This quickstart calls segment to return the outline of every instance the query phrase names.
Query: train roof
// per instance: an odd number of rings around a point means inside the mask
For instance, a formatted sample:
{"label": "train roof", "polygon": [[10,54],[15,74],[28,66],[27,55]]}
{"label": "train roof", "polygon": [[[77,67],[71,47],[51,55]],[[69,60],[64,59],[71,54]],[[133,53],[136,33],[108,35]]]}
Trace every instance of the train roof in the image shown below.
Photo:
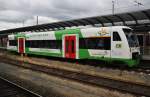
{"label": "train roof", "polygon": [[[103,28],[109,30],[113,28],[114,29],[120,29],[124,28],[131,29],[130,27],[124,26],[112,26],[110,27],[94,27],[82,28],[81,29],[86,30],[99,29]],[[9,37],[13,37],[15,35],[22,35],[26,34],[27,35],[32,35],[30,34],[34,35],[32,34],[39,34],[37,35],[42,34],[46,34],[55,33],[55,31],[44,31],[42,32],[31,32],[21,33],[13,34],[9,35]],[[61,31],[64,32],[62,31],[75,30],[80,29],[80,28],[69,28],[71,29],[58,30],[57,32],[61,33]]]}

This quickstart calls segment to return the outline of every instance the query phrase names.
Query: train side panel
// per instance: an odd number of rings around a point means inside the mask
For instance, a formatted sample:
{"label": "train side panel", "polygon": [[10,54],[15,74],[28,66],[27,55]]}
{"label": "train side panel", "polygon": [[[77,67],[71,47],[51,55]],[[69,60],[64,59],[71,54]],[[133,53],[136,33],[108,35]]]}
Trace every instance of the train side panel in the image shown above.
{"label": "train side panel", "polygon": [[[108,62],[117,61],[121,61],[125,62],[131,66],[135,64],[135,62],[133,62],[129,46],[128,47],[128,42],[124,33],[122,30],[122,27],[106,27],[96,28],[92,27],[94,28],[78,29],[69,29],[56,31],[33,33],[23,34],[9,35],[9,41],[7,49],[12,50],[17,52],[19,48],[18,41],[19,38],[24,37],[25,41],[25,52],[22,53],[41,55],[48,56],[50,56],[59,57],[77,59],[92,59],[103,60]],[[116,33],[116,31],[121,40],[114,40],[114,33]]]}

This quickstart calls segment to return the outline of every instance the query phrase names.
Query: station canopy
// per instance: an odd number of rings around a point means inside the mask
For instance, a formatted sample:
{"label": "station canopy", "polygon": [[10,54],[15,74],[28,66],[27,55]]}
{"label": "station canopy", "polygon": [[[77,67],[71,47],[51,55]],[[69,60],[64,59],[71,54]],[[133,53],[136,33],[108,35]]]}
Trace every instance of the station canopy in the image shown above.
{"label": "station canopy", "polygon": [[109,15],[99,16],[83,18],[79,19],[70,20],[57,22],[44,24],[37,25],[31,26],[23,27],[12,29],[4,30],[0,31],[0,35],[5,34],[6,36],[6,34],[22,32],[31,31],[38,31],[55,30],[64,29],[70,27],[77,27],[90,25],[93,26],[98,26],[102,27],[109,26],[117,26],[122,25],[132,27],[135,31],[144,32],[144,31],[146,32],[150,31],[150,9],[145,9],[147,10],[143,10],[134,12],[121,13],[112,15],[113,14]]}

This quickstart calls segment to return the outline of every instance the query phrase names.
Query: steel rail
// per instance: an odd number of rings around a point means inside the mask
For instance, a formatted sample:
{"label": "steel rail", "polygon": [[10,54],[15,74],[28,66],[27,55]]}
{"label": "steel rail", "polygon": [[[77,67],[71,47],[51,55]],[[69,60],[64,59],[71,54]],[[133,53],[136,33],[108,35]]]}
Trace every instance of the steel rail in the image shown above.
{"label": "steel rail", "polygon": [[[12,82],[2,77],[0,77],[0,80],[6,84],[13,89],[20,92],[20,93],[24,93],[23,94],[28,96],[26,97],[30,96],[28,97],[42,97],[42,96],[27,89]],[[11,95],[8,96],[11,97]],[[10,92],[9,90],[8,92]],[[13,92],[13,91],[12,90],[12,92]],[[6,91],[6,93],[7,93],[7,92]],[[14,96],[13,95],[13,97],[14,97]]]}
{"label": "steel rail", "polygon": [[24,63],[26,65],[21,65],[19,61],[14,61],[8,60],[10,61],[5,61],[10,64],[11,64],[28,69],[35,71],[41,72],[51,75],[56,76],[62,78],[64,78],[75,81],[85,84],[96,86],[98,86],[111,89],[115,89],[119,91],[122,91],[127,93],[131,93],[136,95],[145,96],[150,96],[150,86],[149,86],[142,84],[125,81],[119,80],[108,78],[97,76],[90,75],[78,72],[71,71],[65,70],[60,69],[56,68],[47,67],[34,64]]}

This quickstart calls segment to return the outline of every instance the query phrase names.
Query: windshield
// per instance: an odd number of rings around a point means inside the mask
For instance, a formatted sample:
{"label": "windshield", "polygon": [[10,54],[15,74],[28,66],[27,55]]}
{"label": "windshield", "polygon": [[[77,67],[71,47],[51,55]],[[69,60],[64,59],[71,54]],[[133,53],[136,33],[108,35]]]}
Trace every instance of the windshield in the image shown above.
{"label": "windshield", "polygon": [[138,47],[139,45],[137,36],[132,32],[132,29],[130,29],[124,28],[123,30],[125,34],[129,44],[129,47]]}

